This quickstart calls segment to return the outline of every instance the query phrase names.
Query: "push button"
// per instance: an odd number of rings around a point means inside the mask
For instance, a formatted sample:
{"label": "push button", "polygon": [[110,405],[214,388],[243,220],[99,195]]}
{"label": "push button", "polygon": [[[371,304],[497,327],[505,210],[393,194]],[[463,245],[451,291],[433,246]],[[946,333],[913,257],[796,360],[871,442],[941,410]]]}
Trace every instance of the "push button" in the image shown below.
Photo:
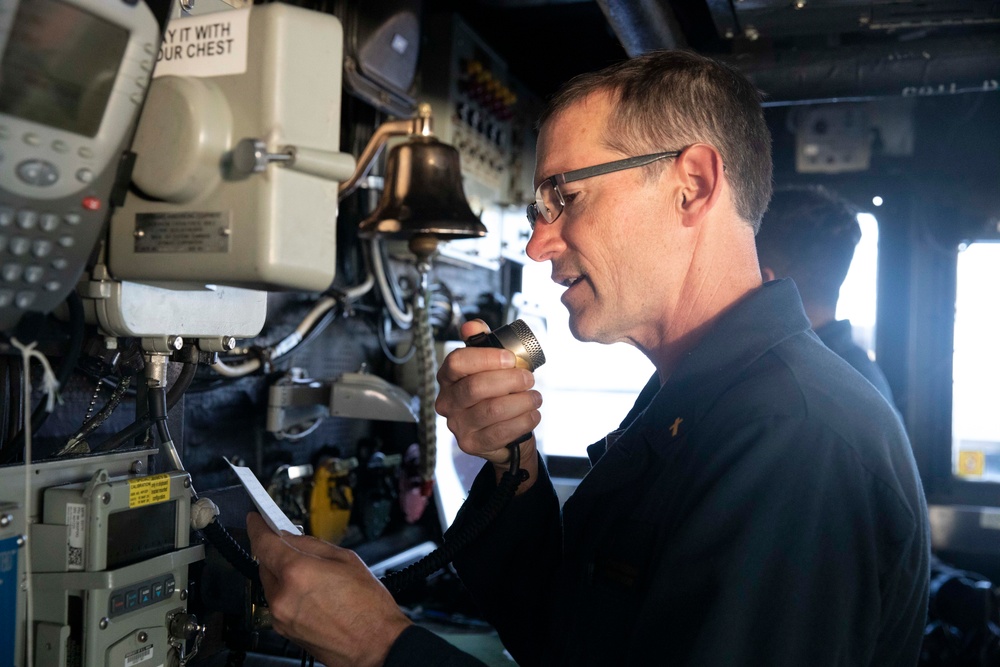
{"label": "push button", "polygon": [[46,232],[51,232],[57,230],[61,223],[60,217],[56,214],[52,213],[43,213],[40,218],[39,225],[42,230]]}
{"label": "push button", "polygon": [[44,160],[36,159],[32,159],[24,161],[17,165],[15,172],[20,180],[30,185],[45,187],[49,186],[57,182],[59,178],[59,172],[56,166],[51,163]]}
{"label": "push button", "polygon": [[37,211],[29,209],[23,209],[17,212],[17,225],[23,229],[33,229],[37,224],[39,219],[39,215]]}
{"label": "push button", "polygon": [[126,599],[126,608],[130,609],[138,606],[138,592],[134,590],[130,591],[127,591],[125,595]]}
{"label": "push button", "polygon": [[111,601],[111,614],[119,614],[125,611],[125,599],[123,594],[120,594],[112,596]]}
{"label": "push button", "polygon": [[139,589],[139,596],[140,604],[143,605],[149,604],[152,600],[152,590],[150,586],[144,586]]}
{"label": "push button", "polygon": [[18,309],[27,309],[34,301],[37,293],[29,291],[21,291],[16,294],[15,299],[15,304]]}

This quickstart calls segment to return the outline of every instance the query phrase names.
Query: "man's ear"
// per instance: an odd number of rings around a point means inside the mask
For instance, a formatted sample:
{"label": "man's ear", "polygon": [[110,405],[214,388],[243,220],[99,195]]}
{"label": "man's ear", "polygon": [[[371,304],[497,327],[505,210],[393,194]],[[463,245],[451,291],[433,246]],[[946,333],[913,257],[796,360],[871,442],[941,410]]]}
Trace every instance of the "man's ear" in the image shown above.
{"label": "man's ear", "polygon": [[693,225],[698,223],[718,204],[723,185],[723,162],[717,150],[708,144],[699,143],[688,146],[678,158],[676,166],[680,180],[679,205],[685,225]]}
{"label": "man's ear", "polygon": [[767,282],[775,280],[777,277],[775,271],[770,267],[766,266],[762,266],[761,271],[763,282]]}

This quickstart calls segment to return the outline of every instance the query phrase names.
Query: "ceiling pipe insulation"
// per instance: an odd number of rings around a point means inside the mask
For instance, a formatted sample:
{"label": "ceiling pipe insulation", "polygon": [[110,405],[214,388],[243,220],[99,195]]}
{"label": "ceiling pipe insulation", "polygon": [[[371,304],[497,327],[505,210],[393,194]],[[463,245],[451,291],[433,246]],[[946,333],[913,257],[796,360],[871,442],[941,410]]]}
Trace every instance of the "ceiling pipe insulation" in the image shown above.
{"label": "ceiling pipe insulation", "polygon": [[[765,95],[765,105],[770,106],[897,97],[921,97],[973,92],[993,92],[1000,88],[1000,35],[982,34],[874,44],[866,46],[744,53],[719,57],[740,69]],[[661,48],[684,48],[686,43],[678,23],[666,0],[598,0],[601,9],[625,50],[631,56]]]}

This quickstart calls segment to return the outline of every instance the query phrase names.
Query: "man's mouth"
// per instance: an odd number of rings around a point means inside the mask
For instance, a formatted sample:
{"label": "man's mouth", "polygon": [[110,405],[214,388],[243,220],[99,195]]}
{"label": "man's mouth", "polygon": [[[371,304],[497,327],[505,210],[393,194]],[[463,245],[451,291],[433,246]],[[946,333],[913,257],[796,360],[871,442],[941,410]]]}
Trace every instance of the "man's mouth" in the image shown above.
{"label": "man's mouth", "polygon": [[586,278],[586,274],[581,274],[581,275],[564,279],[560,284],[566,288],[570,288],[576,284],[582,281]]}

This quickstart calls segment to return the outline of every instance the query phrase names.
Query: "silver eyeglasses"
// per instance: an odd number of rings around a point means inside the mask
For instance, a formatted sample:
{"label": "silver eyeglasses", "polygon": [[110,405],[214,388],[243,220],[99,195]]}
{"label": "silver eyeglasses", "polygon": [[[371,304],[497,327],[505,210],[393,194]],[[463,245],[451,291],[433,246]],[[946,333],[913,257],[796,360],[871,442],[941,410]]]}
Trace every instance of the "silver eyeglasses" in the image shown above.
{"label": "silver eyeglasses", "polygon": [[678,157],[684,150],[663,152],[628,158],[554,175],[543,180],[535,190],[535,201],[527,206],[527,217],[532,231],[539,216],[544,222],[553,223],[562,213],[566,205],[566,201],[560,189],[562,185],[592,177],[647,165],[659,160]]}

